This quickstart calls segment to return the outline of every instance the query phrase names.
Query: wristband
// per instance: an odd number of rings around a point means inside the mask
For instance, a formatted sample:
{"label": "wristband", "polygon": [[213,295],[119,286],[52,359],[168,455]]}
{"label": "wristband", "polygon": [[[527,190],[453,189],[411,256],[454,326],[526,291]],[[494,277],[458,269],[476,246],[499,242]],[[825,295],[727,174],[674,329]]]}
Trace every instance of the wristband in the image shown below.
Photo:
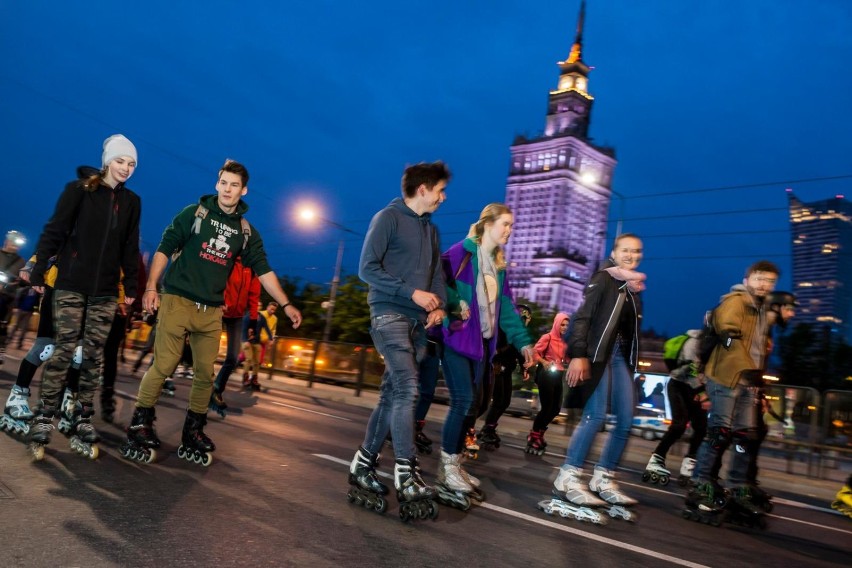
{"label": "wristband", "polygon": [[157,292],[157,289],[153,289],[147,288],[149,289],[145,289],[145,293],[146,292],[152,291]]}
{"label": "wristband", "polygon": [[287,309],[285,308],[292,305],[292,303],[290,302],[288,302],[282,305],[281,308],[282,310]]}

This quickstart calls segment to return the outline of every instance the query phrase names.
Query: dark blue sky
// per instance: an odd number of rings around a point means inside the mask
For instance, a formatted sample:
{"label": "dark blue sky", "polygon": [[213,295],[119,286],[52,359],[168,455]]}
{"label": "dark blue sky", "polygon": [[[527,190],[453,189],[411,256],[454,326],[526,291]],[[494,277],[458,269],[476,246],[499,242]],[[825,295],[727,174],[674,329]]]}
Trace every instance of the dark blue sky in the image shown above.
{"label": "dark blue sky", "polygon": [[[263,235],[276,272],[320,283],[331,279],[338,237],[346,238],[345,271],[355,272],[361,241],[333,229],[309,230],[295,226],[293,211],[300,200],[311,198],[325,205],[325,217],[363,233],[373,213],[397,194],[404,164],[444,158],[455,172],[446,202],[436,215],[447,246],[462,237],[485,203],[504,200],[510,145],[516,134],[535,135],[543,130],[548,91],[557,85],[557,61],[568,56],[580,1],[398,2],[164,2],[157,0],[135,5],[91,0],[82,11],[75,2],[4,2],[0,19],[0,164],[3,172],[0,228],[24,230],[34,244],[59,192],[80,163],[99,165],[102,139],[115,132],[125,133],[139,148],[139,167],[129,185],[143,197],[143,246],[154,249],[164,226],[180,208],[213,191],[217,169],[228,156],[250,167],[249,218]],[[615,147],[619,161],[612,188],[625,198],[612,200],[610,231],[623,210],[623,228],[644,236],[648,279],[645,326],[673,333],[694,325],[753,260],[766,257],[783,267],[781,286],[790,287],[790,245],[784,188],[791,187],[805,201],[852,193],[852,112],[848,101],[852,88],[852,3],[845,0],[767,0],[698,2],[589,0],[584,38],[584,60],[593,67],[589,89],[595,97],[591,131],[597,143]],[[828,177],[842,177],[833,181],[797,181]]]}

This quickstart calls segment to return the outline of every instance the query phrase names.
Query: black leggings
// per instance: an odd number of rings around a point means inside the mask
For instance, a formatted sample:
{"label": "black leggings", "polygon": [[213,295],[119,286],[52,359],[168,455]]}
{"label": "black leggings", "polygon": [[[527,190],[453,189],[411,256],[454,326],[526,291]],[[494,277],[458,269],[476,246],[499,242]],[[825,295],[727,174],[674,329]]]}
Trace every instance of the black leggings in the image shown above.
{"label": "black leggings", "polygon": [[539,398],[541,409],[533,423],[533,430],[540,431],[545,430],[561,410],[563,398],[563,377],[564,371],[558,370],[550,371],[548,367],[544,367],[540,366],[536,371],[535,381],[539,390]]}
{"label": "black leggings", "polygon": [[512,377],[516,364],[510,367],[506,366],[501,366],[499,371],[494,374],[494,383],[491,404],[484,421],[488,425],[496,425],[501,417],[509,406],[511,401],[512,389]]}
{"label": "black leggings", "polygon": [[684,434],[688,422],[692,423],[693,434],[690,440],[687,457],[695,457],[699,447],[706,434],[707,426],[707,413],[701,407],[701,403],[695,400],[696,391],[687,384],[681,381],[669,379],[667,389],[672,415],[672,422],[654,452],[664,458],[665,458],[672,445]]}
{"label": "black leggings", "polygon": [[114,316],[111,328],[106,340],[104,347],[103,381],[102,386],[102,399],[107,398],[112,398],[117,372],[118,354],[120,345],[125,336],[127,321],[127,317],[118,312]]}

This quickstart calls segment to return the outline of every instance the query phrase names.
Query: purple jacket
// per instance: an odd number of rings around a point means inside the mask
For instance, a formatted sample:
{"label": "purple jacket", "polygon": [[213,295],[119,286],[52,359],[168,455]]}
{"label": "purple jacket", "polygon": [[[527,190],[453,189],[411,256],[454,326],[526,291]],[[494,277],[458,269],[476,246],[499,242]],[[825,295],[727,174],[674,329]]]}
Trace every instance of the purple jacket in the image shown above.
{"label": "purple jacket", "polygon": [[[476,289],[479,265],[478,256],[478,248],[472,239],[468,238],[463,241],[455,244],[442,254],[441,258],[444,274],[447,284],[447,310],[448,316],[444,321],[443,332],[445,344],[461,355],[474,360],[481,360],[484,355]],[[515,308],[514,303],[505,275],[505,270],[498,270],[498,285],[501,292],[496,301],[497,326],[505,332],[508,341],[519,350],[532,343],[530,336]],[[470,306],[470,318],[466,321],[462,321],[459,316],[461,299]],[[489,350],[492,358],[495,353],[498,333],[496,328],[491,339]],[[464,267],[458,272],[461,265],[468,256]]]}

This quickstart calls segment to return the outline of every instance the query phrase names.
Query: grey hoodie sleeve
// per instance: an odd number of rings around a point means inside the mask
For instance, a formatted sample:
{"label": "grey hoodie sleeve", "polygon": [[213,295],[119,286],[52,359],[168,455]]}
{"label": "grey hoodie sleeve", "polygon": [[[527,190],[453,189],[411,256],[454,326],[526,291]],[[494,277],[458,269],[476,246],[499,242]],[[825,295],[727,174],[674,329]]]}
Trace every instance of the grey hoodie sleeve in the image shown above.
{"label": "grey hoodie sleeve", "polygon": [[364,241],[359,264],[359,277],[370,286],[385,294],[410,299],[416,289],[397,276],[387,271],[385,267],[385,256],[396,231],[396,221],[386,208],[376,214],[373,218]]}

